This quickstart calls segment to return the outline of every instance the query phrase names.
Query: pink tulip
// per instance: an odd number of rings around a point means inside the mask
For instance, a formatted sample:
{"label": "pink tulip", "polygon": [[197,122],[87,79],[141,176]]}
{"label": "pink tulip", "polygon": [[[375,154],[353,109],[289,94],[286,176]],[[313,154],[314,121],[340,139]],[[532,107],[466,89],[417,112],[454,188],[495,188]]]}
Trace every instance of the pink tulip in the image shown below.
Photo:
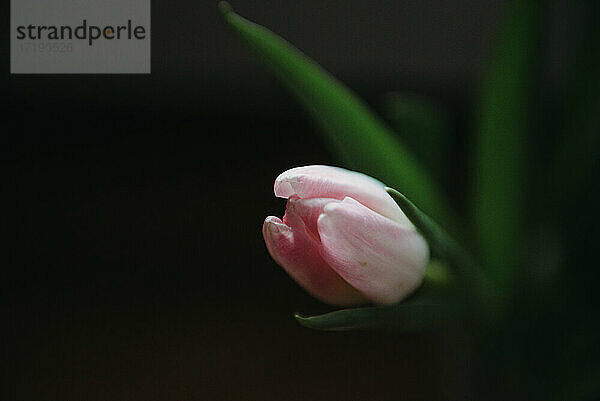
{"label": "pink tulip", "polygon": [[316,298],[333,305],[352,305],[366,303],[387,304],[399,302],[417,288],[423,279],[429,256],[428,245],[385,189],[382,183],[366,175],[335,167],[315,165],[290,169],[279,176],[275,181],[274,190],[276,196],[288,199],[283,220],[273,216],[266,217],[263,227],[263,234],[268,250],[275,261],[280,265],[303,287]]}

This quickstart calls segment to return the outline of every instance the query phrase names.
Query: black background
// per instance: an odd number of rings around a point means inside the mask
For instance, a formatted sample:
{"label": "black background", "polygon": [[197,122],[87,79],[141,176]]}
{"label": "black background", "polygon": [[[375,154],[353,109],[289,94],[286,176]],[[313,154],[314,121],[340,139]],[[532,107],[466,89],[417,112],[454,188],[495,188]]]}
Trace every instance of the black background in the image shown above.
{"label": "black background", "polygon": [[[0,400],[129,400],[238,399],[308,400],[463,399],[469,396],[470,378],[464,373],[478,358],[468,353],[468,340],[459,331],[404,334],[315,332],[298,326],[291,314],[296,311],[311,313],[331,310],[305,293],[269,258],[259,230],[266,215],[283,215],[284,202],[271,194],[274,178],[287,168],[308,164],[336,164],[303,111],[224,24],[213,1],[152,2],[152,75],[9,75],[8,1],[3,3],[2,75],[1,192],[3,239],[0,256],[2,386]],[[451,163],[444,185],[458,206],[466,189],[464,153],[473,129],[470,124],[479,79],[505,3],[501,1],[299,1],[277,1],[233,2],[236,11],[282,35],[363,96],[377,110],[383,95],[390,90],[418,92],[439,99],[453,117]],[[550,89],[565,79],[565,61],[569,57],[579,20],[585,11],[572,3],[553,1],[547,7],[543,73]]]}

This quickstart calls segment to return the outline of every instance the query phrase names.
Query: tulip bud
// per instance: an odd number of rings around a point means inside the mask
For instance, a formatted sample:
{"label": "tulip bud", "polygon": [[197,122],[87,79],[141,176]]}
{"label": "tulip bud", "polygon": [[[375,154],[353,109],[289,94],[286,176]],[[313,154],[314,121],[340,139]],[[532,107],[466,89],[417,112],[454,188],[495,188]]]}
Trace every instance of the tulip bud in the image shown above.
{"label": "tulip bud", "polygon": [[284,219],[268,216],[263,224],[263,234],[267,248],[274,260],[288,272],[301,286],[318,299],[333,305],[354,305],[369,302],[380,304],[396,303],[407,296],[419,286],[424,276],[429,256],[428,245],[386,190],[382,183],[363,174],[329,166],[305,166],[291,169],[281,174],[275,181],[274,191],[276,196],[288,199]]}

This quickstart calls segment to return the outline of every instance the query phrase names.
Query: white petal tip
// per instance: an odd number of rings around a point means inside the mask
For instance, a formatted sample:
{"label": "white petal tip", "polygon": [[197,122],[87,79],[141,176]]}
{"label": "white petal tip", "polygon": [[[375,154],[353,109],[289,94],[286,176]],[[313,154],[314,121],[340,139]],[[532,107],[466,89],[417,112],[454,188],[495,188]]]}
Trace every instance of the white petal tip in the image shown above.
{"label": "white petal tip", "polygon": [[292,180],[287,177],[281,177],[281,176],[276,179],[274,187],[274,193],[276,197],[282,198],[286,199],[295,194],[295,191],[292,184]]}

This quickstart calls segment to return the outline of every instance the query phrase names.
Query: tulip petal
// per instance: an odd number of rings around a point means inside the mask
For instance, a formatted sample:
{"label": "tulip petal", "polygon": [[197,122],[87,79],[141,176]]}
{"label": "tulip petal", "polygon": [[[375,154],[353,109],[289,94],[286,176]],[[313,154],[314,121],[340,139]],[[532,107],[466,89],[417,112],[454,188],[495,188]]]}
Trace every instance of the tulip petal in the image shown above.
{"label": "tulip petal", "polygon": [[301,219],[292,214],[287,219],[288,224],[273,216],[267,217],[263,225],[263,234],[268,251],[276,262],[306,290],[315,297],[326,303],[333,305],[355,305],[365,303],[366,299],[362,294],[351,286],[326,264],[320,255],[319,248],[320,244],[309,237]]}
{"label": "tulip petal", "polygon": [[318,228],[322,245],[321,249],[323,258],[338,274],[355,288],[362,292],[370,301],[380,304],[386,304],[398,302],[417,288],[422,281],[429,256],[428,244],[413,228],[408,228],[376,213],[352,198],[347,197],[342,202],[325,205],[324,212],[318,219]]}
{"label": "tulip petal", "polygon": [[318,231],[317,222],[319,217],[323,212],[326,205],[330,203],[337,203],[341,202],[340,200],[325,198],[311,198],[303,199],[295,195],[289,197],[286,207],[286,213],[283,219],[284,223],[288,224],[289,223],[293,224],[296,218],[300,218],[304,224],[306,230],[314,239],[320,243],[320,239]]}
{"label": "tulip petal", "polygon": [[372,210],[407,227],[413,226],[396,203],[386,191],[384,185],[377,180],[364,174],[336,167],[320,165],[311,165],[302,167],[292,168],[279,175],[275,181],[274,190],[276,196],[286,198],[296,195],[301,198],[330,198],[341,200],[347,196],[356,200]]}

